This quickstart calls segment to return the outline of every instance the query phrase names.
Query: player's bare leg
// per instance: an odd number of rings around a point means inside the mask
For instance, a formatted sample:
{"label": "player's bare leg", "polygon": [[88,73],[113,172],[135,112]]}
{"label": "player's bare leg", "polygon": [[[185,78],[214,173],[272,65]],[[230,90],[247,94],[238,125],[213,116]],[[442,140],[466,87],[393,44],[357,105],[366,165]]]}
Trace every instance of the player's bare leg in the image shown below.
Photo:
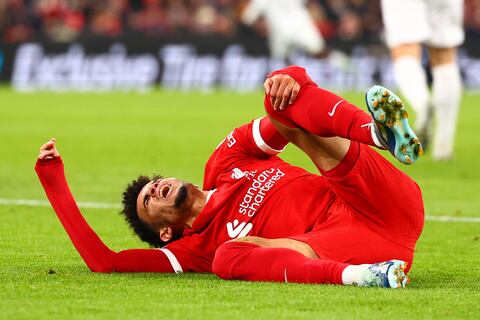
{"label": "player's bare leg", "polygon": [[458,114],[460,105],[462,86],[460,73],[458,65],[456,61],[456,48],[429,48],[433,80],[432,91],[432,103],[435,110],[436,125],[434,133],[433,148],[433,158],[436,160],[449,160],[453,155],[453,150]]}
{"label": "player's bare leg", "polygon": [[452,64],[456,63],[457,53],[457,49],[455,48],[438,48],[430,47],[428,48],[430,57],[430,63],[432,67],[433,68],[441,65],[448,64]]}
{"label": "player's bare leg", "polygon": [[273,118],[274,117],[269,116],[270,119],[280,133],[292,143],[294,144],[307,154],[315,165],[320,169],[326,171],[333,169],[343,160],[349,149],[351,141],[347,139],[338,137],[321,137],[308,132],[305,129],[288,127]]}
{"label": "player's bare leg", "polygon": [[318,257],[314,250],[306,243],[292,239],[285,238],[275,239],[270,239],[254,236],[249,236],[245,237],[238,238],[232,241],[250,243],[255,244],[261,247],[268,248],[284,248],[291,249],[298,252],[302,254],[306,257],[313,259],[318,259]]}
{"label": "player's bare leg", "polygon": [[422,50],[421,44],[417,43],[413,43],[409,44],[404,44],[396,46],[390,49],[391,50],[391,54],[393,61],[398,60],[406,56],[410,56],[418,60],[422,59],[421,58]]}

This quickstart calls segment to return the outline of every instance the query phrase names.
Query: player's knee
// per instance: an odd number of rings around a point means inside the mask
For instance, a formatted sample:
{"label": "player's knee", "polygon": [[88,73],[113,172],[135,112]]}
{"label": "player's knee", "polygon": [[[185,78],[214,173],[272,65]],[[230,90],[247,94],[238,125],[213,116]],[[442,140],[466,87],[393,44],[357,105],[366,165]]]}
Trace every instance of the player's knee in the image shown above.
{"label": "player's knee", "polygon": [[[270,102],[270,98],[269,96],[265,96],[264,103],[265,110],[268,115],[269,115],[270,119],[274,119],[275,120],[280,124],[287,127],[288,128],[297,128],[299,127],[295,122],[292,117],[288,109],[292,108],[292,106],[288,106],[288,107],[287,111],[275,110]],[[278,98],[280,99],[283,97],[279,96]]]}
{"label": "player's knee", "polygon": [[455,63],[456,59],[456,48],[429,48],[430,58],[430,63],[432,67],[435,67],[440,65],[449,64]]}
{"label": "player's knee", "polygon": [[212,271],[219,277],[226,280],[237,279],[236,275],[234,274],[234,270],[237,265],[242,262],[247,254],[254,248],[259,246],[251,243],[245,242],[230,241],[223,244],[217,248],[213,262],[212,267]]}
{"label": "player's knee", "polygon": [[264,107],[267,114],[272,115],[272,114],[277,112],[273,107],[270,101],[270,96],[266,95],[265,94],[264,103]]}

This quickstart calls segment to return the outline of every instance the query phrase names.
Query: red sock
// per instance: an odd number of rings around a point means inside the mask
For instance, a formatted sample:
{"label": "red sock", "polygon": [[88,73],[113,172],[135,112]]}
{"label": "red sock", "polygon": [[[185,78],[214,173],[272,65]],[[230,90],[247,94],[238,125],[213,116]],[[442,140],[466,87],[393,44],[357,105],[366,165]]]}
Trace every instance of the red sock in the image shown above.
{"label": "red sock", "polygon": [[270,101],[270,97],[266,96],[264,103],[267,113],[275,119],[290,127],[297,127],[302,128],[313,134],[324,137],[329,137],[336,136],[344,138],[373,146],[377,146],[372,139],[371,128],[372,117],[362,110],[340,97],[324,89],[316,87],[312,85],[303,86],[295,102],[282,111],[275,111],[271,105]]}
{"label": "red sock", "polygon": [[213,272],[223,279],[231,279],[255,281],[287,282],[300,283],[335,284],[342,284],[342,272],[348,264],[327,260],[311,259],[294,250],[285,248],[264,248],[254,244],[243,242],[227,242],[220,246],[216,252],[213,264]]}

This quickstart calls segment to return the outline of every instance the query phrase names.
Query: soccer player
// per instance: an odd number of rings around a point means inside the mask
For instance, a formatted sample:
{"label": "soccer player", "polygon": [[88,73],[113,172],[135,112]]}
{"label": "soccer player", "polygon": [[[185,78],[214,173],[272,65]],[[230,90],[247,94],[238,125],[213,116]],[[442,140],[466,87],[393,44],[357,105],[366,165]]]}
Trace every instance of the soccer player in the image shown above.
{"label": "soccer player", "polygon": [[[462,88],[460,72],[456,59],[456,49],[464,40],[464,34],[462,25],[463,15],[463,0],[382,0],[382,11],[387,44],[390,49],[393,62],[394,73],[400,89],[416,112],[416,130],[424,142],[429,136],[431,112],[435,112],[436,124],[433,136],[432,157],[437,160],[449,160],[453,157],[454,142]],[[422,50],[422,42],[427,45],[429,52],[429,58],[433,80],[431,96],[428,89],[426,73],[421,64]]]}
{"label": "soccer player", "polygon": [[276,0],[274,4],[269,0],[250,0],[242,14],[242,19],[245,24],[252,25],[263,15],[269,31],[269,42],[270,52],[272,57],[285,60],[294,49],[300,49],[310,54],[316,55],[321,53],[324,50],[325,42],[306,6],[306,0]]}
{"label": "soccer player", "polygon": [[[64,174],[62,161],[52,139],[41,147],[36,171],[52,205],[73,243],[89,268],[95,272],[213,272],[222,278],[258,281],[283,281],[305,283],[355,284],[361,286],[404,287],[407,281],[406,275],[413,260],[414,247],[423,227],[424,209],[420,190],[416,183],[368,146],[388,149],[400,162],[413,163],[421,153],[420,143],[409,127],[403,105],[393,93],[382,87],[374,86],[367,93],[366,100],[371,116],[337,95],[318,87],[308,76],[303,68],[293,66],[273,72],[265,83],[265,106],[269,115],[233,130],[217,147],[206,164],[202,189],[179,179],[141,176],[129,185],[123,196],[124,213],[129,224],[141,239],[161,249],[132,249],[114,252],[103,243],[83,218],[69,190]],[[317,175],[286,163],[277,156],[290,140],[309,155],[322,174]]]}

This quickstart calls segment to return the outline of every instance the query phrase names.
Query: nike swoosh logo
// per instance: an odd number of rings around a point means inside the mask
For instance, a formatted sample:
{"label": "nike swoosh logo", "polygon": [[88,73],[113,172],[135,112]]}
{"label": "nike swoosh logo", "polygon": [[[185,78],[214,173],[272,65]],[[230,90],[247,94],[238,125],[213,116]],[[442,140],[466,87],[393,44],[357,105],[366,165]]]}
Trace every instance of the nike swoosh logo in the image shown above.
{"label": "nike swoosh logo", "polygon": [[331,112],[328,112],[328,115],[332,117],[333,117],[334,113],[335,115],[336,110],[340,103],[341,103],[345,100],[340,100],[342,101],[337,102],[334,106]]}

